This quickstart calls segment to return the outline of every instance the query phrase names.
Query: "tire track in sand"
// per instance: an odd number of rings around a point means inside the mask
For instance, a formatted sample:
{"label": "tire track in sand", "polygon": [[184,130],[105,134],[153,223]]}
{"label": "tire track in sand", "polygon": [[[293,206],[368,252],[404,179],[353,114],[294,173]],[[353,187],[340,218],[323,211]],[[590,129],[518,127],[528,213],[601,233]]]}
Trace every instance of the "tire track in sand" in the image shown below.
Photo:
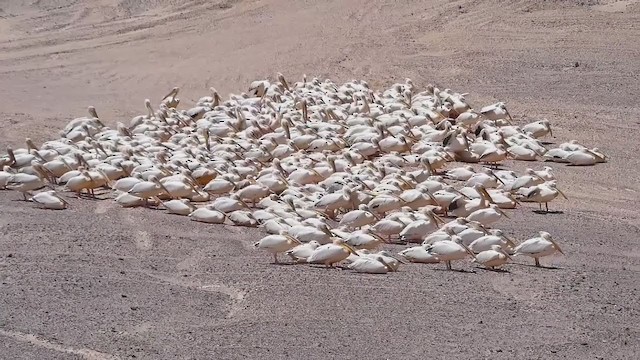
{"label": "tire track in sand", "polygon": [[63,353],[77,355],[88,360],[115,360],[120,359],[120,357],[113,355],[85,348],[79,349],[74,348],[55,343],[45,339],[40,338],[33,334],[24,333],[16,331],[0,329],[0,335],[3,336],[12,338],[17,341],[28,343],[32,345]]}

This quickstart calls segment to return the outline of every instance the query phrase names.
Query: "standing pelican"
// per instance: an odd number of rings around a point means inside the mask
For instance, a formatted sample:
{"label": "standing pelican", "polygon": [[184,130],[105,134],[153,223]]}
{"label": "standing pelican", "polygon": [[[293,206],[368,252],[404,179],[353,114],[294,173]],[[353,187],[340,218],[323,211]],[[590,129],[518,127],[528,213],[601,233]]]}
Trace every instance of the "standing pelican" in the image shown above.
{"label": "standing pelican", "polygon": [[278,253],[282,253],[287,251],[302,243],[297,240],[283,232],[279,233],[281,234],[275,235],[268,235],[264,237],[253,245],[255,248],[267,250],[273,254],[275,264],[279,263],[277,256]]}
{"label": "standing pelican", "polygon": [[560,194],[563,198],[567,199],[566,195],[560,190],[556,186],[556,181],[554,180],[533,187],[522,189],[518,192],[524,196],[521,201],[530,202],[537,202],[539,205],[539,209],[542,210],[542,203],[544,203],[546,212],[549,212],[548,203],[554,199]]}
{"label": "standing pelican", "polygon": [[526,240],[515,248],[514,255],[523,255],[535,258],[535,266],[540,267],[539,257],[542,257],[551,255],[557,251],[564,255],[564,253],[556,242],[548,232],[540,231],[539,233],[540,237],[536,237]]}
{"label": "standing pelican", "polygon": [[453,235],[452,240],[446,240],[437,242],[427,247],[427,252],[435,256],[441,261],[446,262],[447,270],[452,270],[451,261],[463,259],[469,255],[475,258],[475,254],[466,246],[462,242],[462,238]]}

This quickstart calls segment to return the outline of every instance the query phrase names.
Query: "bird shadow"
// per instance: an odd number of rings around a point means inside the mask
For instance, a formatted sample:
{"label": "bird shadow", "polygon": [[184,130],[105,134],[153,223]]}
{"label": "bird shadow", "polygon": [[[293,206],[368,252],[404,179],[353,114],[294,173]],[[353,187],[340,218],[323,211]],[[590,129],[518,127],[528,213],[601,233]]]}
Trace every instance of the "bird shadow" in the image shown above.
{"label": "bird shadow", "polygon": [[476,274],[476,271],[472,270],[458,269],[450,269],[452,270],[439,268],[434,268],[433,271],[452,272],[465,273],[472,274]]}
{"label": "bird shadow", "polygon": [[332,267],[328,267],[324,265],[311,265],[308,267],[313,269],[320,270],[349,270],[349,268],[345,266],[339,265],[337,265]]}
{"label": "bird shadow", "polygon": [[530,264],[525,264],[513,262],[508,264],[513,265],[525,267],[536,268],[551,270],[560,270],[564,269],[562,267],[550,266],[537,266]]}
{"label": "bird shadow", "polygon": [[293,266],[298,265],[301,263],[289,262],[281,262],[275,263],[273,262],[269,264],[275,266]]}
{"label": "bird shadow", "polygon": [[553,145],[556,143],[553,141],[541,141],[541,144],[544,145]]}
{"label": "bird shadow", "polygon": [[482,267],[478,267],[474,268],[483,271],[499,273],[511,273],[509,270],[500,268],[494,268],[494,269]]}
{"label": "bird shadow", "polygon": [[545,215],[560,214],[564,214],[564,211],[558,210],[548,210],[550,211],[542,210],[532,210],[532,212],[541,215]]}

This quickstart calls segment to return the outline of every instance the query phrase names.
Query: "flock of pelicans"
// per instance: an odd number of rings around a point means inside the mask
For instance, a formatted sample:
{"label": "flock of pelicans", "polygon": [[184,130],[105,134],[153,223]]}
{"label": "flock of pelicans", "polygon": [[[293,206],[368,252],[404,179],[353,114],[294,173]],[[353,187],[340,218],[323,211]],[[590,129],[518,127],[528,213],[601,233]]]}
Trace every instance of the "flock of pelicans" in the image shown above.
{"label": "flock of pelicans", "polygon": [[[590,149],[573,141],[548,150],[539,139],[553,133],[547,119],[517,127],[503,102],[474,110],[462,94],[430,85],[420,92],[409,79],[382,92],[374,92],[365,81],[352,81],[341,85],[315,78],[290,84],[280,73],[277,81],[254,81],[247,92],[222,100],[215,89],[189,110],[179,110],[178,88],[173,89],[154,110],[149,100],[145,100],[146,113],[112,128],[105,126],[92,106],[88,116],[72,120],[61,132],[61,138],[38,145],[26,138],[26,148],[10,149],[0,160],[0,188],[18,191],[27,199],[47,209],[64,209],[69,205],[60,191],[76,193],[78,197],[94,197],[97,189],[115,193],[115,201],[123,207],[163,207],[169,213],[187,216],[198,222],[263,227],[268,234],[254,245],[273,254],[275,263],[282,252],[296,262],[331,266],[343,262],[354,271],[372,273],[395,271],[402,262],[445,263],[450,270],[452,261],[468,258],[492,270],[510,261],[514,255],[530,256],[539,267],[539,258],[563,251],[549,233],[541,231],[537,236],[518,244],[492,225],[523,202],[538,202],[540,211],[562,193],[557,185],[551,166],[519,174],[498,168],[505,160],[548,161],[587,166],[607,160],[597,148]],[[396,254],[376,250],[385,243],[419,243]],[[472,166],[446,167],[450,162],[483,164]]]}

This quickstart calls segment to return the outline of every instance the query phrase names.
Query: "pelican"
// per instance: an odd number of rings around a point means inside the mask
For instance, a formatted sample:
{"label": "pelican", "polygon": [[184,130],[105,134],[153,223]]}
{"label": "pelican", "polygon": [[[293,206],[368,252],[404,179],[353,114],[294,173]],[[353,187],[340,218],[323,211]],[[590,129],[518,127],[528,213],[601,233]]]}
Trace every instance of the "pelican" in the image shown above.
{"label": "pelican", "polygon": [[195,221],[213,224],[220,224],[224,223],[226,217],[225,214],[214,209],[207,207],[203,207],[197,209],[193,211],[188,215],[190,219]]}
{"label": "pelican", "polygon": [[525,133],[528,133],[535,138],[539,138],[543,137],[548,134],[553,137],[553,135],[550,124],[548,120],[545,119],[540,121],[535,122],[524,125],[522,129]]}
{"label": "pelican", "polygon": [[493,233],[482,236],[474,240],[468,247],[475,253],[479,253],[483,251],[490,250],[492,245],[499,245],[504,249],[512,251],[516,247],[515,243],[502,232],[502,230],[494,230]]}
{"label": "pelican", "polygon": [[166,208],[169,213],[174,214],[180,215],[187,216],[197,209],[188,199],[177,199],[165,202],[163,202],[157,197],[153,199],[158,203],[161,204]]}
{"label": "pelican", "polygon": [[556,180],[547,182],[533,187],[522,189],[518,192],[523,195],[522,201],[529,202],[537,202],[541,211],[543,202],[545,205],[545,210],[549,213],[548,203],[554,199],[560,194],[563,198],[567,199],[566,195],[560,190],[556,186]]}
{"label": "pelican", "polygon": [[283,232],[276,235],[267,235],[257,242],[254,243],[254,247],[258,249],[263,249],[273,254],[275,264],[279,263],[277,256],[278,253],[283,253],[301,244],[299,241],[290,236]]}
{"label": "pelican", "polygon": [[366,204],[360,204],[358,210],[353,210],[343,215],[343,216],[339,223],[341,227],[355,228],[359,229],[363,226],[371,224],[377,220],[381,220],[378,216],[371,212]]}
{"label": "pelican", "polygon": [[551,255],[557,251],[564,255],[564,253],[556,242],[548,232],[540,231],[539,233],[540,237],[535,237],[527,240],[518,245],[514,250],[514,255],[523,255],[535,258],[535,266],[540,267],[539,257],[542,257]]}
{"label": "pelican", "polygon": [[486,118],[494,121],[508,118],[509,123],[510,122],[514,121],[508,111],[504,102],[497,102],[497,103],[481,108],[480,113],[482,115]]}
{"label": "pelican", "polygon": [[487,250],[481,252],[475,256],[474,261],[475,262],[484,266],[491,269],[501,266],[507,263],[507,261],[512,259],[510,255],[499,245],[491,245],[491,249]]}
{"label": "pelican", "polygon": [[309,257],[308,256],[307,262],[313,264],[323,264],[328,267],[333,267],[334,264],[343,261],[351,254],[357,254],[354,248],[347,244],[341,239],[336,239],[333,243],[322,245],[315,249]]}
{"label": "pelican", "polygon": [[437,256],[433,253],[428,251],[426,247],[422,245],[416,246],[408,248],[399,252],[399,255],[405,258],[411,262],[418,263],[426,263],[430,264],[435,263],[439,263],[440,261]]}
{"label": "pelican", "polygon": [[306,263],[308,258],[310,257],[314,250],[318,248],[321,244],[313,240],[307,243],[301,244],[287,251],[286,250],[286,254],[292,258],[295,261],[299,263]]}
{"label": "pelican", "polygon": [[406,225],[403,222],[391,219],[382,219],[374,224],[371,228],[376,233],[381,236],[387,236],[387,240],[390,241],[392,236],[398,235],[402,231]]}
{"label": "pelican", "polygon": [[[378,235],[373,232],[369,227],[365,229],[360,231],[356,231],[345,236],[343,235],[345,239],[345,243],[357,249],[363,249],[372,250],[376,248],[385,243],[384,239]],[[333,231],[337,234],[336,230]]]}
{"label": "pelican", "polygon": [[348,268],[360,273],[385,274],[391,271],[394,271],[392,267],[380,256],[361,256],[347,266]]}
{"label": "pelican", "polygon": [[256,227],[258,224],[258,222],[250,211],[240,210],[236,210],[227,215],[227,217],[233,224],[237,226],[252,227]]}
{"label": "pelican", "polygon": [[18,191],[22,193],[25,201],[27,200],[27,193],[31,191],[41,189],[47,185],[39,175],[34,175],[23,173],[17,173],[10,176],[6,183],[6,188],[9,189]]}
{"label": "pelican", "polygon": [[[169,190],[166,189],[162,183],[158,181],[156,176],[152,175],[149,179],[149,181],[143,181],[134,185],[128,192],[131,195],[148,200],[149,198],[156,197],[164,192],[165,193],[170,194]],[[69,184],[66,185],[69,186]]]}
{"label": "pelican", "polygon": [[593,165],[599,162],[605,162],[606,160],[605,156],[597,153],[592,150],[586,149],[579,149],[566,154],[562,159],[567,162],[571,165],[580,166],[586,166]]}
{"label": "pelican", "polygon": [[54,191],[52,190],[38,193],[32,196],[30,200],[36,203],[41,207],[47,209],[59,210],[66,209],[68,205],[68,202]]}
{"label": "pelican", "polygon": [[465,245],[462,243],[462,239],[457,236],[453,236],[453,240],[446,240],[437,242],[431,245],[426,248],[427,252],[438,258],[441,261],[445,262],[448,270],[452,270],[451,261],[463,259],[470,255],[475,259],[475,254]]}
{"label": "pelican", "polygon": [[498,221],[503,217],[509,218],[509,216],[495,204],[490,204],[489,207],[481,209],[476,210],[468,215],[466,218],[470,221],[476,221],[480,223],[486,227]]}
{"label": "pelican", "polygon": [[424,237],[428,234],[438,229],[439,223],[442,223],[442,220],[437,217],[432,211],[428,211],[424,214],[426,215],[426,219],[418,219],[410,223],[400,232],[399,236],[402,241],[411,242],[419,242],[423,241]]}

